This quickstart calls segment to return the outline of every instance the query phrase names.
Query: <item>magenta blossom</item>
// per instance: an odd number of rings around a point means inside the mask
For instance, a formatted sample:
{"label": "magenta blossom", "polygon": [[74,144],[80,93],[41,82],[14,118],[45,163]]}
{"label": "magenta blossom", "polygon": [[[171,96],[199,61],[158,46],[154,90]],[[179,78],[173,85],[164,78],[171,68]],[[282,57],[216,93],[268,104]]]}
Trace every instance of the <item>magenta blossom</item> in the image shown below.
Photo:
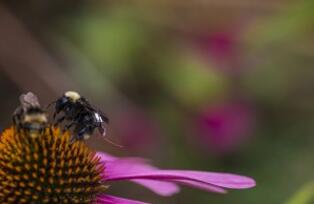
{"label": "magenta blossom", "polygon": [[239,54],[241,51],[239,46],[239,42],[241,34],[241,29],[237,28],[228,28],[230,29],[225,29],[209,33],[202,33],[198,35],[192,37],[192,41],[196,48],[199,52],[201,56],[208,60],[216,66],[208,66],[211,68],[215,68],[220,71],[227,74],[236,75],[241,74],[244,68],[241,64],[241,59]]}
{"label": "magenta blossom", "polygon": [[198,135],[200,135],[200,140],[203,145],[211,151],[217,153],[221,154],[225,153],[229,153],[233,151],[246,139],[254,125],[254,112],[252,106],[244,102],[225,102],[227,103],[212,106],[208,107],[205,111],[202,112],[196,121],[197,127]]}
{"label": "magenta blossom", "polygon": [[209,56],[210,56],[215,59],[221,61],[229,60],[233,58],[235,54],[235,40],[236,36],[231,32],[226,31],[222,31],[220,32],[210,33],[210,34],[199,36],[196,40],[197,43],[202,51]]}
{"label": "magenta blossom", "polygon": [[[125,180],[131,181],[144,186],[159,195],[164,196],[170,196],[180,191],[178,184],[180,184],[196,188],[209,192],[220,193],[225,193],[227,189],[245,189],[255,187],[255,181],[251,178],[243,176],[225,173],[218,173],[201,171],[183,170],[162,170],[152,166],[146,160],[139,158],[117,158],[102,152],[98,152],[97,155],[101,158],[101,162],[104,164],[105,168],[103,175],[103,179],[107,182]],[[97,200],[97,204],[146,204],[142,202],[106,195],[100,195]]]}

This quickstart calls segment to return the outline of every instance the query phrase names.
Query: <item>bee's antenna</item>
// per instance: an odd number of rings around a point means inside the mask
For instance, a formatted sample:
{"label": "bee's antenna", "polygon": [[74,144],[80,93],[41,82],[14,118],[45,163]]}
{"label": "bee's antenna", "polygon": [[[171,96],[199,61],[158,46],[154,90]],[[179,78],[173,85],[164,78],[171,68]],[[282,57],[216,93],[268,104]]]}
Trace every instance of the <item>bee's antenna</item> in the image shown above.
{"label": "bee's antenna", "polygon": [[106,137],[104,136],[106,136],[106,132],[105,129],[101,129],[100,131],[102,136],[104,140],[110,144],[111,144],[116,147],[120,148],[124,148],[122,147],[124,146],[117,144]]}
{"label": "bee's antenna", "polygon": [[110,144],[111,144],[116,147],[121,148],[125,147],[124,146],[117,144],[109,139],[108,138],[104,138],[104,140]]}
{"label": "bee's antenna", "polygon": [[46,108],[47,109],[53,104],[54,104],[58,101],[56,100],[52,102],[47,105]]}

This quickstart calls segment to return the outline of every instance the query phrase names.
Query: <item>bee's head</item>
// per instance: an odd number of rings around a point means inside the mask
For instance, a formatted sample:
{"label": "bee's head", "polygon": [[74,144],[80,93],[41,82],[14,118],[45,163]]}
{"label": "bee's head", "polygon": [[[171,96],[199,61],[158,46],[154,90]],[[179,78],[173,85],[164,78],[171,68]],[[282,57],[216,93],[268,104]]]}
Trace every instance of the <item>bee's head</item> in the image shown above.
{"label": "bee's head", "polygon": [[69,105],[73,104],[81,98],[81,97],[77,92],[71,91],[66,91],[63,96],[58,99],[55,103],[55,108],[57,113],[58,113],[63,110]]}

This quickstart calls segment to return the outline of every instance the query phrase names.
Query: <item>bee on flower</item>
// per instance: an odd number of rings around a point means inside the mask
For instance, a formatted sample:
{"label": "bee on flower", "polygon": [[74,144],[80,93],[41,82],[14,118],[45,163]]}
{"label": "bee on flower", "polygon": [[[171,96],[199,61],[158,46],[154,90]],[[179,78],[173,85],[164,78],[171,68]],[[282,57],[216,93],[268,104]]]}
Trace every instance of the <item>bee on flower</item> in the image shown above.
{"label": "bee on flower", "polygon": [[[66,120],[65,128],[68,129],[74,127],[73,135],[71,139],[72,142],[79,140],[83,140],[89,139],[94,132],[97,128],[103,137],[106,133],[106,125],[109,121],[109,120],[102,111],[98,110],[91,105],[86,98],[81,96],[79,93],[72,91],[67,91],[59,98],[55,102],[55,110],[53,115],[53,119],[56,120],[56,125]],[[61,114],[60,118],[56,118],[56,116]]]}
{"label": "bee on flower", "polygon": [[[143,202],[108,195],[106,189],[114,187],[114,181],[128,180],[143,186],[162,196],[170,196],[180,191],[179,184],[201,189],[210,192],[221,193],[225,193],[227,189],[243,189],[255,187],[255,181],[249,177],[223,173],[216,173],[203,171],[183,170],[162,170],[152,166],[147,161],[140,158],[118,158],[103,152],[96,152],[89,147],[81,140],[72,143],[71,139],[73,136],[71,131],[61,131],[59,125],[55,126],[48,121],[38,132],[36,126],[37,120],[26,120],[30,125],[26,125],[25,120],[20,120],[31,114],[28,112],[29,104],[22,103],[13,116],[15,122],[13,126],[8,128],[2,132],[0,139],[0,203],[7,204],[15,203],[24,204],[40,204],[44,203],[55,204],[65,203],[94,204],[146,204]],[[31,102],[31,107],[38,104],[28,98],[31,94],[22,95],[23,102]]]}
{"label": "bee on flower", "polygon": [[48,120],[45,112],[40,106],[38,99],[32,92],[28,92],[27,94],[22,94],[19,99],[20,100],[20,104],[14,112],[12,117],[14,126],[17,131],[26,131],[33,137],[37,136],[39,134],[37,133],[42,133],[46,128],[48,125]]}

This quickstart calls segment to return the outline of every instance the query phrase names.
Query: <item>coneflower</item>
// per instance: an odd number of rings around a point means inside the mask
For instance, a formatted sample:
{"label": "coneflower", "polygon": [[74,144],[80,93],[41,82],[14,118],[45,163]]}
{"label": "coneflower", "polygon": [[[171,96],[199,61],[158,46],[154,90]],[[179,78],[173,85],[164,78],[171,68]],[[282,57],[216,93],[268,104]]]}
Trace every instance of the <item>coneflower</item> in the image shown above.
{"label": "coneflower", "polygon": [[80,203],[84,204],[88,203],[111,204],[138,204],[143,202],[129,200],[105,194],[109,182],[120,180],[128,180],[144,186],[156,193],[162,196],[169,196],[180,191],[177,184],[181,184],[190,186],[211,192],[224,193],[226,188],[239,189],[249,188],[255,186],[255,181],[250,178],[231,174],[181,170],[160,170],[150,165],[147,161],[140,158],[117,158],[102,152],[96,152],[90,149],[84,142],[78,141],[74,143],[70,143],[70,132],[63,133],[59,128],[48,127],[44,131],[30,134],[28,131],[12,127],[5,130],[0,137],[0,200],[1,204],[17,203],[21,204],[25,203],[29,204],[50,203]]}
{"label": "coneflower", "polygon": [[77,142],[73,144],[69,143],[70,136],[67,132],[63,134],[59,129],[53,129],[47,128],[44,132],[40,133],[35,137],[30,137],[27,131],[18,131],[13,127],[4,131],[0,139],[0,197],[1,203],[89,203],[95,199],[97,195],[103,192],[106,187],[102,179],[101,174],[104,170],[104,166],[99,162],[100,158],[82,142]]}

